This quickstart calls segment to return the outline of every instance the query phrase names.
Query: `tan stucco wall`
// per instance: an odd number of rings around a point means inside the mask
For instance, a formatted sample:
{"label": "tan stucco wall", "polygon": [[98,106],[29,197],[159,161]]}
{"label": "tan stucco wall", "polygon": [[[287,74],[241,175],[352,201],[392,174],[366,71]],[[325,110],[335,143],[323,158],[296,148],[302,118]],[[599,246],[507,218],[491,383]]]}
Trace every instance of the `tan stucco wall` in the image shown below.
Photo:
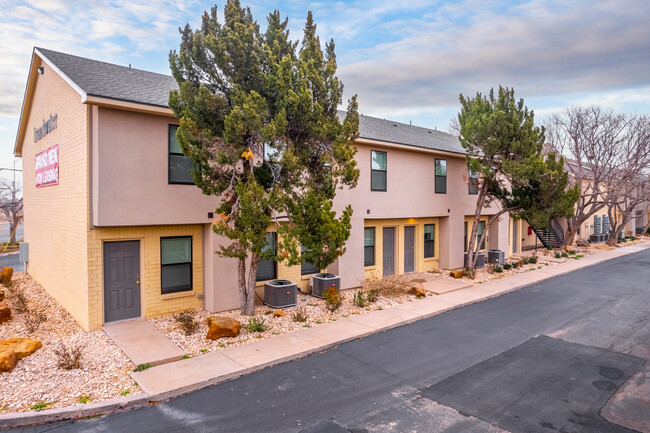
{"label": "tan stucco wall", "polygon": [[[140,279],[142,316],[148,319],[186,310],[193,310],[202,308],[203,302],[198,296],[203,294],[203,227],[199,225],[182,225],[180,226],[157,226],[95,229],[91,231],[88,248],[89,266],[89,281],[88,288],[90,304],[90,329],[100,329],[103,323],[104,306],[103,295],[103,243],[113,241],[136,240],[140,241]],[[192,236],[193,291],[161,295],[160,237]]]}
{"label": "tan stucco wall", "polygon": [[213,222],[208,218],[208,212],[213,212],[219,201],[214,197],[204,195],[200,189],[194,185],[168,184],[168,129],[170,124],[178,124],[175,118],[99,107],[95,107],[93,119],[93,153],[92,191],[93,199],[92,219],[95,226],[122,226],[180,224],[204,224]]}
{"label": "tan stucco wall", "polygon": [[[89,329],[87,246],[88,240],[88,168],[87,135],[87,107],[81,104],[80,95],[46,64],[41,64],[45,72],[41,75],[37,74],[33,102],[30,113],[25,111],[23,121],[27,123],[27,132],[22,147],[25,241],[29,243],[29,261],[26,271],[47,290],[85,329]],[[59,144],[59,184],[40,188],[35,188],[35,155],[56,144]],[[41,125],[52,114],[57,114],[57,128],[35,144],[33,140],[33,128]]]}

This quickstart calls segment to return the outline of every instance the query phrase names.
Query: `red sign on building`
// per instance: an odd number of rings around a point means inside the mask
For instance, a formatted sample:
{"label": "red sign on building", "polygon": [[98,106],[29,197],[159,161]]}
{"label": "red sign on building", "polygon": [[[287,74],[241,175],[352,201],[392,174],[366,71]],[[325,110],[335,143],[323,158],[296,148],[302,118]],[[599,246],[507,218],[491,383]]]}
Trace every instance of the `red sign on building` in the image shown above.
{"label": "red sign on building", "polygon": [[53,185],[57,185],[59,181],[58,152],[58,145],[55,145],[36,155],[35,162],[36,187],[41,187]]}

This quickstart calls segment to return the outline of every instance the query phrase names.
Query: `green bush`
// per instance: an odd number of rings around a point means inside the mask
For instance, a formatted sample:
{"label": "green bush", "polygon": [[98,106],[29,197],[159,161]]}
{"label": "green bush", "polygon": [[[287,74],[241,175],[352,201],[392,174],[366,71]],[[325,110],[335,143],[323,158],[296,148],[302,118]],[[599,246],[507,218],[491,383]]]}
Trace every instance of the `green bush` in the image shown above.
{"label": "green bush", "polygon": [[508,270],[512,268],[512,265],[509,263],[504,263],[503,268],[506,270]]}
{"label": "green bush", "polygon": [[529,256],[529,260],[528,258],[530,264],[536,264],[538,261],[538,257],[536,256],[531,256],[530,258]]}
{"label": "green bush", "polygon": [[366,294],[366,299],[368,303],[373,303],[377,301],[378,297],[378,291],[375,289],[370,289]]}
{"label": "green bush", "polygon": [[554,256],[557,260],[558,259],[561,258],[561,254],[558,252],[556,252]]}
{"label": "green bush", "polygon": [[567,253],[565,252],[564,252],[560,255],[564,258],[568,258],[569,257]]}
{"label": "green bush", "polygon": [[576,253],[576,251],[572,250],[568,251],[568,254],[571,255],[575,255]]}
{"label": "green bush", "polygon": [[519,262],[513,262],[512,264],[512,268],[515,269],[519,267]]}
{"label": "green bush", "polygon": [[498,265],[494,267],[494,272],[498,273],[502,273],[503,271],[503,270],[502,266]]}
{"label": "green bush", "polygon": [[359,291],[354,294],[353,299],[353,303],[358,307],[362,308],[366,306],[366,300],[364,296],[363,292]]}
{"label": "green bush", "polygon": [[246,325],[244,325],[245,329],[250,333],[264,332],[265,328],[265,319],[262,317],[253,317],[248,320],[248,321]]}

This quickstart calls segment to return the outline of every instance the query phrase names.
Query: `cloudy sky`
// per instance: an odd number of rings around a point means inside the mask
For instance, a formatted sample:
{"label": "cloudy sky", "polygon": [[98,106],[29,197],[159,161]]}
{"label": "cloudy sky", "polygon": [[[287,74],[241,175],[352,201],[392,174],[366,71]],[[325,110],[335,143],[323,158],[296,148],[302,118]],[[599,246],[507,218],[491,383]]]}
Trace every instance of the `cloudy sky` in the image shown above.
{"label": "cloudy sky", "polygon": [[[459,109],[458,95],[487,91],[495,85],[512,86],[541,119],[570,105],[598,104],[627,112],[650,113],[650,0],[533,0],[527,1],[463,0],[454,2],[429,0],[389,0],[322,2],[241,0],[250,6],[256,19],[264,26],[266,15],[275,7],[290,19],[291,37],[299,39],[307,10],[313,11],[321,41],[335,39],[339,64],[339,75],[345,85],[346,98],[357,93],[362,113],[446,130]],[[199,23],[202,12],[215,2],[188,0],[0,0],[0,167],[11,167],[14,160],[12,154],[32,48],[36,46],[168,74],[167,53],[179,45],[178,27],[188,22],[194,27]]]}

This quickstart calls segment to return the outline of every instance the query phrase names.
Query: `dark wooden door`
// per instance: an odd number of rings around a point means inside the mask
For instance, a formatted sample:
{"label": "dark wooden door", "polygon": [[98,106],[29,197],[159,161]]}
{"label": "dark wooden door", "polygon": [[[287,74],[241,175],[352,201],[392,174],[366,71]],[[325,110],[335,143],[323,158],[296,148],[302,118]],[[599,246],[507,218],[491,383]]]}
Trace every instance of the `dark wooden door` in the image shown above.
{"label": "dark wooden door", "polygon": [[121,241],[119,242],[105,242],[103,249],[104,257],[103,261],[104,271],[104,321],[109,322],[141,317],[140,286],[140,241]]}
{"label": "dark wooden door", "polygon": [[394,274],[395,264],[395,240],[394,242],[395,234],[395,229],[392,227],[384,227],[383,230],[383,277],[389,276]]}
{"label": "dark wooden door", "polygon": [[404,229],[404,272],[407,273],[414,272],[415,268],[415,261],[414,240],[415,226],[406,226]]}

